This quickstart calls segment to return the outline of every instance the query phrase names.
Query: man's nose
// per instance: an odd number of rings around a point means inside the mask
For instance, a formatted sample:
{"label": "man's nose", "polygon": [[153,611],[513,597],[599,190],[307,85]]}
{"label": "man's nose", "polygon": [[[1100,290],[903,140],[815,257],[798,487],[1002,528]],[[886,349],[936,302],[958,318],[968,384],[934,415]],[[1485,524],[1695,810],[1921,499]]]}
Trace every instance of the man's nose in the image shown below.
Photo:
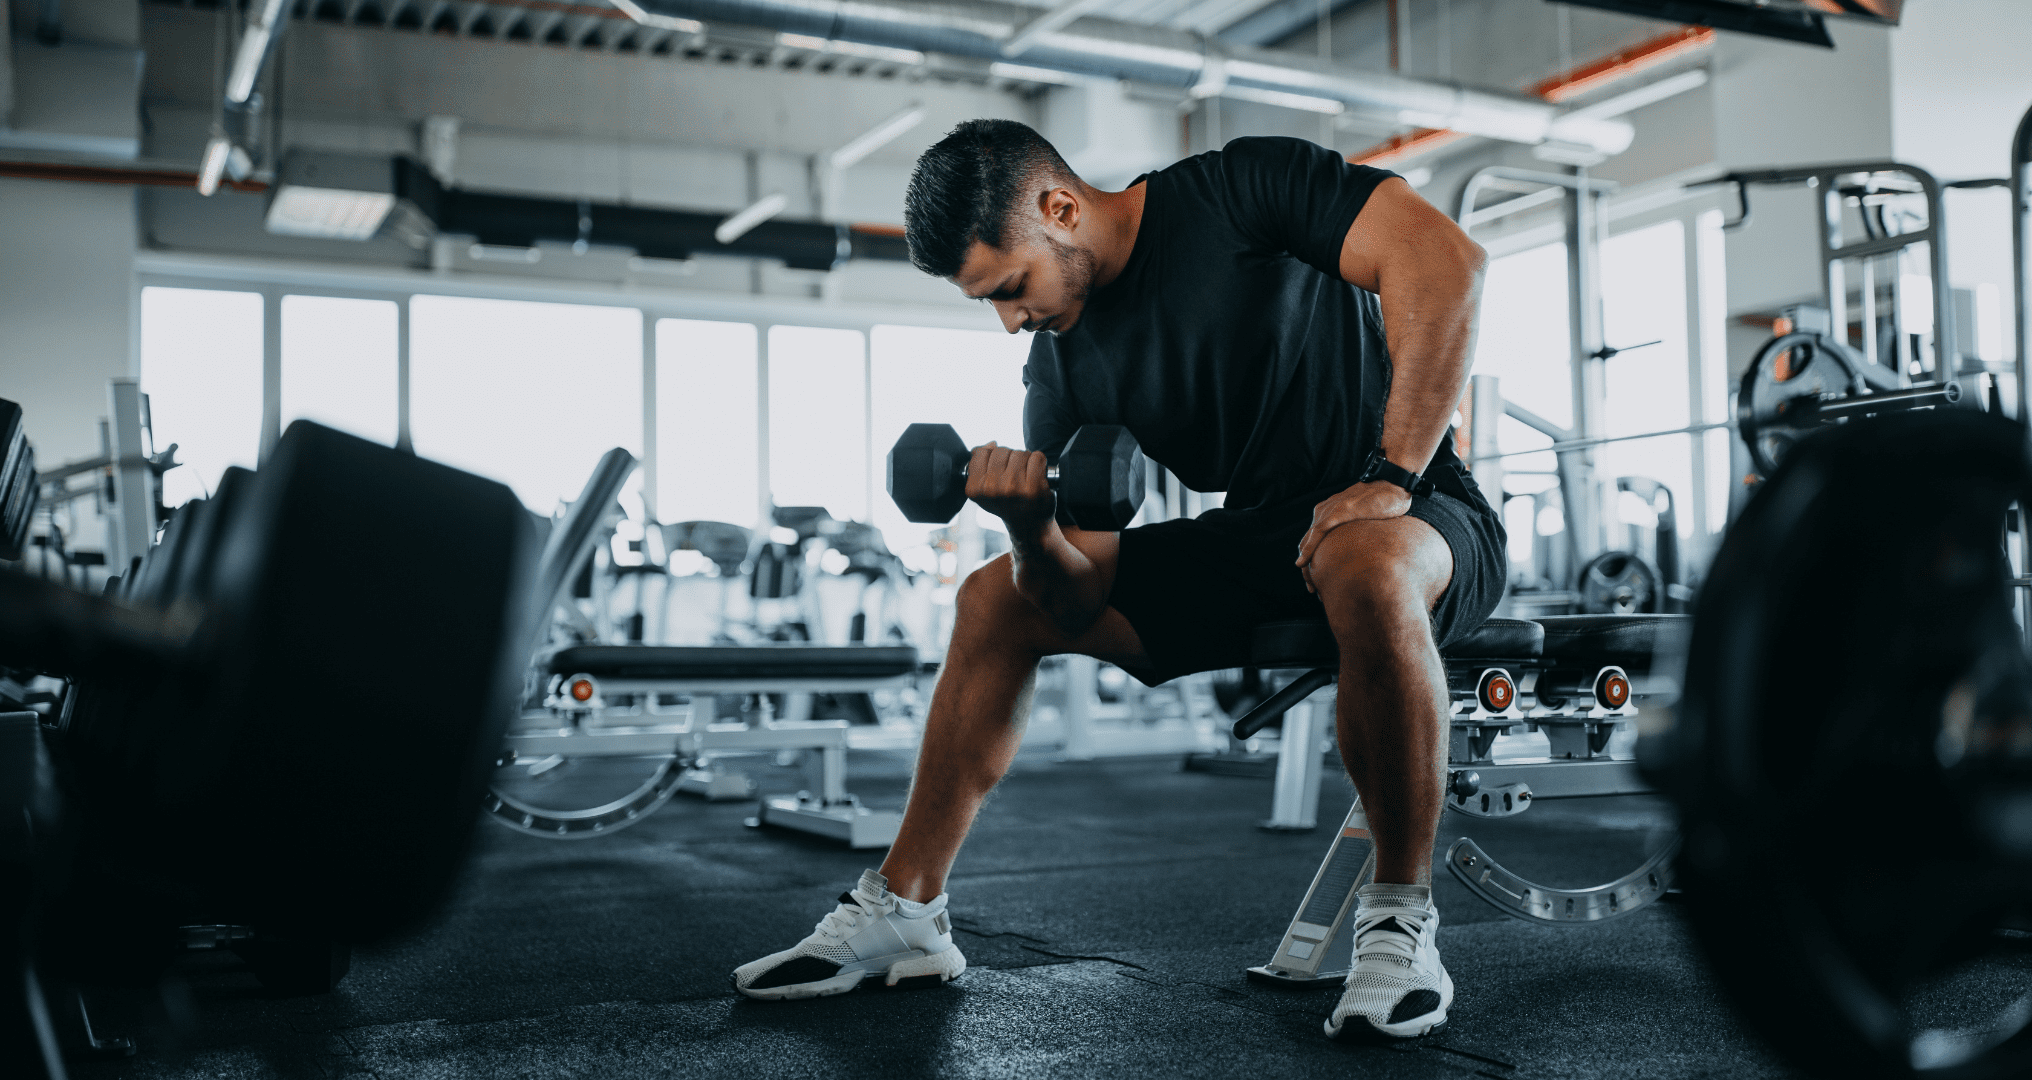
{"label": "man's nose", "polygon": [[998,315],[1007,332],[1011,334],[1018,333],[1029,321],[1021,310],[1014,303],[998,303],[994,305]]}

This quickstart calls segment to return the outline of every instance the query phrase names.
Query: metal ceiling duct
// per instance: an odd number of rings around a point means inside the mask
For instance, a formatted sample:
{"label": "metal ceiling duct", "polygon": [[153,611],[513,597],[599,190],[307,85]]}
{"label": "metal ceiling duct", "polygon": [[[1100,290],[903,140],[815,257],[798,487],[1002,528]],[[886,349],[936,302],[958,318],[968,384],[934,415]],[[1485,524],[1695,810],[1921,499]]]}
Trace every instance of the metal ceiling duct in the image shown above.
{"label": "metal ceiling duct", "polygon": [[[1231,44],[1194,32],[1089,17],[1040,37],[1021,54],[1021,67],[1174,87],[1200,98],[1234,91],[1292,94],[1341,102],[1348,110],[1416,127],[1441,128],[1526,145],[1553,144],[1596,156],[1621,153],[1633,139],[1632,125],[1622,120],[1561,114],[1558,106],[1525,96],[1391,74],[1353,70],[1294,53]],[[616,5],[645,22],[724,23],[752,25],[807,38],[1003,61],[1002,46],[1038,14],[1037,9],[987,0],[966,3],[935,0],[624,0]]]}

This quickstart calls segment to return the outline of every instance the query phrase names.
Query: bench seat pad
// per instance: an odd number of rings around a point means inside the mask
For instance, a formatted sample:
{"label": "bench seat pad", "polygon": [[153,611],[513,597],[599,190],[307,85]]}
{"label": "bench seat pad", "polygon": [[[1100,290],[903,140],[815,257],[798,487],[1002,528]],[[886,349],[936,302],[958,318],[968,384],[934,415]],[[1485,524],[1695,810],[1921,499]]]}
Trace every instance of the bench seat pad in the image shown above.
{"label": "bench seat pad", "polygon": [[1649,672],[1654,655],[1682,653],[1690,630],[1691,616],[1667,614],[1546,616],[1536,621],[1544,627],[1545,639],[1544,655],[1560,665],[1598,666],[1612,663],[1634,673]]}
{"label": "bench seat pad", "polygon": [[[1281,620],[1259,625],[1254,632],[1251,666],[1268,667],[1329,667],[1338,663],[1338,648],[1328,623],[1324,620]],[[1544,631],[1533,621],[1493,618],[1444,650],[1446,659],[1485,659],[1526,660],[1538,657],[1544,642]]]}
{"label": "bench seat pad", "polygon": [[912,674],[918,670],[918,650],[909,646],[824,646],[787,644],[779,645],[721,646],[586,645],[560,649],[546,661],[549,673],[562,675],[587,674],[596,678],[646,680],[849,678],[888,678]]}

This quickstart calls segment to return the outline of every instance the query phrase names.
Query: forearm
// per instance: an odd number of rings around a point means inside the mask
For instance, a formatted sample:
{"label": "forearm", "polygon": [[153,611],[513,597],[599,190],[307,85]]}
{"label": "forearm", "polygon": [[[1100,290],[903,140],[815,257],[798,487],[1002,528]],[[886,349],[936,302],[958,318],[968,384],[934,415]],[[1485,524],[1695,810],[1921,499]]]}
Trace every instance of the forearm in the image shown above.
{"label": "forearm", "polygon": [[1105,609],[1108,585],[1097,564],[1069,540],[1056,521],[1048,520],[1039,528],[1012,530],[1012,557],[1014,581],[1018,592],[1047,615],[1067,637],[1077,637],[1091,627]]}
{"label": "forearm", "polygon": [[1380,295],[1393,372],[1384,420],[1381,446],[1391,463],[1422,473],[1435,454],[1461,400],[1472,358],[1481,278],[1479,249],[1458,258],[1401,272],[1383,286]]}

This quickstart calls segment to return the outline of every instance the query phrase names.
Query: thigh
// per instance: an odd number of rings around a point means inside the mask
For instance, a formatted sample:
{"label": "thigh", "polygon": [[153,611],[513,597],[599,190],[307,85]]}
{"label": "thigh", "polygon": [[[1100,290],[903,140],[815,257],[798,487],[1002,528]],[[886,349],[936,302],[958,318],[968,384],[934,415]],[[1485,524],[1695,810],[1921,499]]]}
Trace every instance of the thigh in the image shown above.
{"label": "thigh", "polygon": [[1255,627],[1264,621],[1322,616],[1322,608],[1308,592],[1295,564],[1297,539],[1303,532],[1303,521],[1280,524],[1251,520],[1246,527],[1222,526],[1202,518],[1170,521],[1123,531],[1110,604],[1136,632],[1148,658],[1146,666],[1124,668],[1150,686],[1192,672],[1247,665]]}
{"label": "thigh", "polygon": [[[1068,636],[1039,608],[1015,588],[1012,555],[1003,554],[978,567],[962,585],[950,652],[985,644],[996,648],[1018,643],[1037,655],[1084,654],[1130,669],[1148,664],[1143,645],[1129,622],[1111,606],[1104,609],[1093,625],[1078,635]],[[1118,558],[1117,533],[1067,531],[1066,538],[1092,562],[1104,581],[1113,581]]]}

